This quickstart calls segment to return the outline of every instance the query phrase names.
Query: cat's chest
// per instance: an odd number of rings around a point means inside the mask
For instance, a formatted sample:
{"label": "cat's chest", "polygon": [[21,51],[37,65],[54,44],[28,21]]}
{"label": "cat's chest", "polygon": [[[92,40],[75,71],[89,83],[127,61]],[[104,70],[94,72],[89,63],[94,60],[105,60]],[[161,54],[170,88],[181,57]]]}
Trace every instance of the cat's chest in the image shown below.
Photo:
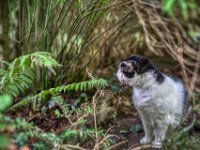
{"label": "cat's chest", "polygon": [[149,105],[153,104],[154,103],[152,99],[152,94],[151,90],[142,89],[138,88],[134,88],[133,93],[132,100],[133,98],[133,103],[137,106],[144,106],[148,104]]}

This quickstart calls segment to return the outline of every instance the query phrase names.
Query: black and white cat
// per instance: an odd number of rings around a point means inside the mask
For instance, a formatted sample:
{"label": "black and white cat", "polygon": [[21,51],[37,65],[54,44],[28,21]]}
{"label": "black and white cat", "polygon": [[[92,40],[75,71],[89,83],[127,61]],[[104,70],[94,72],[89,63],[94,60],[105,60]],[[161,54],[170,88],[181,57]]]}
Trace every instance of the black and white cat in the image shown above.
{"label": "black and white cat", "polygon": [[169,126],[176,127],[178,126],[181,120],[183,115],[184,103],[186,99],[186,92],[185,88],[183,84],[180,80],[176,80],[169,76],[161,72],[146,58],[144,56],[136,55],[137,56],[132,56],[120,63],[117,75],[118,80],[123,84],[126,84],[133,87],[133,94],[132,99],[135,106],[141,118],[143,125],[145,135],[140,141],[141,144],[151,143],[153,148],[162,148],[162,142],[165,138],[165,135],[167,131]]}

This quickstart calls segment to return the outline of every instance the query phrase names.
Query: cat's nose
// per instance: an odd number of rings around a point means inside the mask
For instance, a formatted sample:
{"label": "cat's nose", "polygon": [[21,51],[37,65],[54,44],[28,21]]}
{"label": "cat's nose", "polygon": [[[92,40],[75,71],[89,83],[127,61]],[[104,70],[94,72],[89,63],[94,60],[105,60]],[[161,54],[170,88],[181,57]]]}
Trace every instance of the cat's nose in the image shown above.
{"label": "cat's nose", "polygon": [[126,66],[126,65],[123,61],[120,65],[121,68],[125,68]]}

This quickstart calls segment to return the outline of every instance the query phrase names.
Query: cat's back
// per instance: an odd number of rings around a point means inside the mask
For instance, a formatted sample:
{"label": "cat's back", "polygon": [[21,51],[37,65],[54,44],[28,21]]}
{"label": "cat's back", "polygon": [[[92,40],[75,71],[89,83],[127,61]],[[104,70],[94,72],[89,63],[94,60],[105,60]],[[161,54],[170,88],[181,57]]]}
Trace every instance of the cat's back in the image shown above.
{"label": "cat's back", "polygon": [[165,76],[165,80],[160,87],[160,91],[163,93],[160,93],[161,97],[160,101],[167,107],[168,107],[169,113],[173,115],[176,114],[177,114],[182,117],[183,114],[184,104],[186,100],[186,90],[182,81],[180,80],[167,75],[163,75]]}

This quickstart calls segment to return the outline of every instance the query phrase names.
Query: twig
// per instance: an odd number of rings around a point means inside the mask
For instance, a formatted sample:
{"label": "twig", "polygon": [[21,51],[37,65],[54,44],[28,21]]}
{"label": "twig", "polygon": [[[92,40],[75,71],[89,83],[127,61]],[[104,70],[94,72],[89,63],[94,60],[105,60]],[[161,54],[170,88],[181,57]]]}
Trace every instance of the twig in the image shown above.
{"label": "twig", "polygon": [[115,144],[108,148],[108,150],[112,150],[114,148],[118,147],[118,146],[128,142],[128,140],[124,140],[126,141],[122,141],[116,144]]}
{"label": "twig", "polygon": [[67,150],[88,150],[84,148],[79,146],[80,145],[74,145],[65,144],[61,145],[61,148]]}
{"label": "twig", "polygon": [[142,145],[136,146],[132,148],[128,148],[128,150],[142,150],[150,148],[152,148],[151,144],[145,144],[147,145]]}

